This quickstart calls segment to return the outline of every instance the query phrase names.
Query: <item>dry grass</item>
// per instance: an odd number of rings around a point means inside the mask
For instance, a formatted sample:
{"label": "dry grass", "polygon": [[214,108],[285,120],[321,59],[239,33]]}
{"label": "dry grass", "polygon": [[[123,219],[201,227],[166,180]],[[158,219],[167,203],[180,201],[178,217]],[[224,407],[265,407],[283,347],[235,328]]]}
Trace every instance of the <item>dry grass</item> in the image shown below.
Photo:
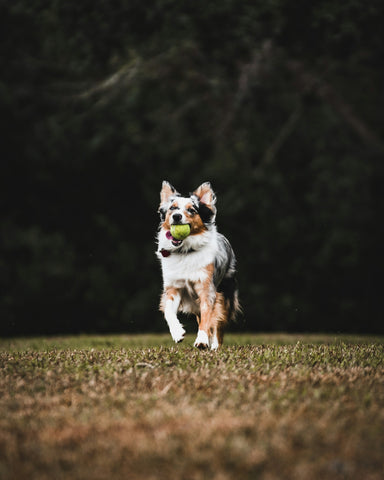
{"label": "dry grass", "polygon": [[270,336],[227,336],[227,346],[217,353],[196,351],[188,345],[173,347],[166,336],[87,337],[0,341],[0,479],[7,479],[172,479],[325,479],[384,479],[384,343],[382,338],[367,338],[324,336],[294,336],[274,335]]}

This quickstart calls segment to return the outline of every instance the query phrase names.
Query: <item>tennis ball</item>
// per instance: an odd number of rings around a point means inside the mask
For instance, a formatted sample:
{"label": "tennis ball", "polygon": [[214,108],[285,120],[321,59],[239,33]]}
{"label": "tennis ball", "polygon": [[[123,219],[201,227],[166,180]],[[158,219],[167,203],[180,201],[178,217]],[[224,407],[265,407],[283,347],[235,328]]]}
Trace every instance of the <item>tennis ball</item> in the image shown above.
{"label": "tennis ball", "polygon": [[188,224],[184,224],[182,225],[171,225],[171,226],[170,230],[173,237],[177,240],[182,240],[186,238],[190,233],[190,225]]}

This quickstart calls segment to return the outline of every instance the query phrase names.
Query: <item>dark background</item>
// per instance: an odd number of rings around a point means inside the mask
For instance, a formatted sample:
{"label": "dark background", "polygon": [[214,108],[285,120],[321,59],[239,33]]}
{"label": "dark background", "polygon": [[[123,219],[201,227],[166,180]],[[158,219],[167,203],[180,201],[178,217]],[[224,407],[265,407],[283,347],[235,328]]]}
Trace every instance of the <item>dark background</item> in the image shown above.
{"label": "dark background", "polygon": [[1,147],[0,196],[1,218],[0,296],[0,326],[2,335],[104,332],[166,331],[166,325],[157,309],[162,285],[160,268],[154,254],[160,184],[165,178],[186,194],[208,179],[218,195],[218,229],[230,239],[238,256],[239,283],[244,316],[233,328],[243,330],[326,331],[384,333],[383,316],[384,121],[384,82],[383,1],[231,0],[205,1],[135,0],[68,0],[46,1],[14,0],[0,2],[0,129]]}

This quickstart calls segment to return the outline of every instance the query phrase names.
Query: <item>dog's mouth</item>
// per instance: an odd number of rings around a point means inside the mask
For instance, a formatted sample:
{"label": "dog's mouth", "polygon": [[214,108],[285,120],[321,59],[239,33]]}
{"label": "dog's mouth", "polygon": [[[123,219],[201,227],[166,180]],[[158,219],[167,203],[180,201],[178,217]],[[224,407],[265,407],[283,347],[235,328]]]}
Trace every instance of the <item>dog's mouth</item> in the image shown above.
{"label": "dog's mouth", "polygon": [[170,240],[173,245],[173,246],[177,247],[181,245],[183,241],[184,240],[178,240],[173,237],[170,231],[167,231],[166,234],[166,238]]}

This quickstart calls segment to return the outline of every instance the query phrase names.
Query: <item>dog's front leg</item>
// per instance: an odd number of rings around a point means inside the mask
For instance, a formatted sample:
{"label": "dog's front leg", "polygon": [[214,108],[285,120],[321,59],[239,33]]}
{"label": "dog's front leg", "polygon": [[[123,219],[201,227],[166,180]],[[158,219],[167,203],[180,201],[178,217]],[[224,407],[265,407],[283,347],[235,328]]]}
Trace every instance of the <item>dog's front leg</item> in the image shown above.
{"label": "dog's front leg", "polygon": [[211,338],[215,324],[213,312],[216,298],[216,290],[214,286],[213,279],[214,265],[213,264],[206,266],[206,277],[203,281],[199,282],[195,285],[195,290],[197,294],[200,306],[199,330],[195,341],[194,346],[200,349],[208,349],[211,345]]}
{"label": "dog's front leg", "polygon": [[177,314],[181,299],[177,289],[172,288],[168,289],[164,292],[161,304],[161,309],[164,313],[165,318],[168,324],[171,335],[174,341],[177,343],[181,342],[184,338],[186,332],[177,317]]}
{"label": "dog's front leg", "polygon": [[223,327],[227,320],[227,313],[224,306],[224,300],[221,293],[216,293],[214,296],[212,295],[200,299],[201,315],[201,319],[198,317],[199,328],[197,337],[194,345],[198,348],[216,350],[222,345],[223,339]]}
{"label": "dog's front leg", "polygon": [[216,293],[212,287],[207,289],[203,289],[199,292],[200,308],[200,317],[198,334],[194,344],[194,346],[200,349],[207,349],[210,347],[213,349],[218,349],[217,340],[215,341],[214,333],[216,330],[216,322],[214,309],[216,297]]}
{"label": "dog's front leg", "polygon": [[209,338],[211,318],[212,312],[212,307],[208,304],[202,303],[200,307],[201,308],[198,333],[195,341],[194,346],[200,349],[208,349],[210,346],[210,342]]}

